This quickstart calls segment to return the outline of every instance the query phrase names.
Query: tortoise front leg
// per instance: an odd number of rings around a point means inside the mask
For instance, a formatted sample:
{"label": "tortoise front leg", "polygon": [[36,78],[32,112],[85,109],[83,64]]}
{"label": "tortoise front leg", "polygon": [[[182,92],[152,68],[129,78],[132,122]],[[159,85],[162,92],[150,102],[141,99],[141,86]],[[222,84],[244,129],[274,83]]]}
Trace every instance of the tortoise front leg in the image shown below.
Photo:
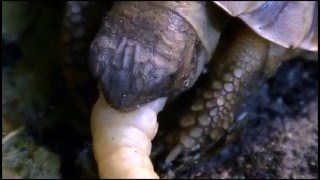
{"label": "tortoise front leg", "polygon": [[[179,123],[183,128],[180,134],[179,145],[176,146],[167,157],[166,164],[170,163],[181,151],[189,152],[200,148],[202,152],[207,145],[216,142],[223,137],[232,123],[234,118],[234,114],[245,97],[250,93],[253,88],[258,86],[257,81],[261,80],[265,77],[270,76],[280,64],[283,57],[288,57],[285,50],[276,52],[269,47],[275,47],[275,45],[270,46],[269,42],[258,35],[242,23],[234,23],[221,37],[220,42],[209,66],[210,77],[203,87],[200,87],[198,96],[189,109],[185,116],[180,119]],[[268,63],[268,59],[273,60]]]}

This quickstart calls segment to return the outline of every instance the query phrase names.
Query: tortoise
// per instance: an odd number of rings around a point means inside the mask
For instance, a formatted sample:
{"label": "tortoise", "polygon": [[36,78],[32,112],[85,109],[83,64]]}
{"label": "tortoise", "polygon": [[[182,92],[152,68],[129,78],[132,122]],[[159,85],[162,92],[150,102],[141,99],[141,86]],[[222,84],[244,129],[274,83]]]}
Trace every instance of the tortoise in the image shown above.
{"label": "tortoise", "polygon": [[182,129],[179,135],[178,144],[169,155],[165,162],[170,163],[181,150],[190,151],[204,148],[210,141],[218,141],[227,131],[234,119],[234,115],[244,98],[249,95],[250,90],[258,85],[259,80],[271,77],[283,61],[300,54],[303,50],[312,51],[317,51],[318,34],[317,23],[318,14],[317,2],[285,2],[279,1],[239,2],[217,1],[213,3],[203,2],[173,2],[116,2],[100,28],[99,32],[91,44],[89,61],[91,70],[98,81],[105,97],[113,108],[123,111],[131,111],[143,104],[161,97],[168,97],[173,98],[192,87],[207,65],[210,78],[199,90],[198,94],[190,108],[180,120]]}
{"label": "tortoise", "polygon": [[[226,2],[222,1],[208,2],[162,2],[115,2],[111,10],[104,19],[101,27],[95,38],[94,37],[101,19],[97,18],[105,15],[101,12],[107,11],[106,3],[97,4],[85,2],[66,2],[66,12],[63,24],[63,59],[62,64],[64,76],[76,103],[87,118],[90,111],[92,97],[81,89],[95,89],[97,84],[92,83],[91,74],[96,78],[107,100],[112,107],[121,111],[131,111],[148,102],[161,97],[168,96],[172,101],[182,93],[190,89],[195,83],[201,74],[208,73],[210,77],[205,85],[200,88],[196,99],[179,123],[183,129],[178,134],[177,145],[167,159],[167,163],[171,162],[181,150],[192,151],[205,148],[208,142],[217,141],[226,133],[234,119],[234,115],[244,98],[250,94],[251,89],[258,85],[257,80],[264,79],[272,75],[283,61],[298,55],[303,51],[318,51],[318,44],[318,14],[317,2],[282,2],[270,1],[248,2]],[[88,17],[91,6],[101,8],[93,18]],[[87,52],[89,52],[89,65],[92,74],[86,71],[88,64]],[[94,38],[89,49],[89,44]],[[96,93],[92,90],[91,94]]]}

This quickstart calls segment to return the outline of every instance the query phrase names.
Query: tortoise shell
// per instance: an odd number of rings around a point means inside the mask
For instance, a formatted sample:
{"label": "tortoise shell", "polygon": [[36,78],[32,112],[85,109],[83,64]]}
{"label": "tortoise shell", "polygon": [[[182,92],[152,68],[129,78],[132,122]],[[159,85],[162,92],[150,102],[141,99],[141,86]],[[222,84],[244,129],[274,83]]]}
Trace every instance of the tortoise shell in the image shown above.
{"label": "tortoise shell", "polygon": [[300,48],[311,51],[318,51],[318,1],[236,1],[213,1],[232,16],[240,18],[259,35],[275,43],[283,46],[287,48]]}

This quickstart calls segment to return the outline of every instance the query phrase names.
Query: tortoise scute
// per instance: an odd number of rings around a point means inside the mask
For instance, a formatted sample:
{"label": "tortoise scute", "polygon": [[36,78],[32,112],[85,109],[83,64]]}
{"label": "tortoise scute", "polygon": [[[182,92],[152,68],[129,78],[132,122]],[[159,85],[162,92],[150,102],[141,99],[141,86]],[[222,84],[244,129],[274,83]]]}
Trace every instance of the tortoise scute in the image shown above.
{"label": "tortoise scute", "polygon": [[308,5],[304,6],[297,2],[266,2],[265,4],[255,11],[249,14],[240,16],[250,26],[259,34],[264,37],[287,48],[291,47],[295,48],[298,47],[304,38],[310,26],[308,15]]}
{"label": "tortoise scute", "polygon": [[317,6],[318,5],[316,1],[261,1],[251,2],[247,1],[241,2],[233,2],[215,1],[215,3],[221,7],[232,16],[235,16],[240,18],[258,34],[263,37],[275,43],[287,48],[297,48],[299,47],[308,50],[317,51],[317,23],[318,19]]}
{"label": "tortoise scute", "polygon": [[265,1],[239,1],[236,3],[233,1],[214,1],[214,2],[231,15],[234,16],[239,16],[239,15],[251,12],[257,9],[265,3]]}
{"label": "tortoise scute", "polygon": [[311,27],[309,32],[305,38],[301,45],[302,48],[305,49],[312,51],[318,51],[318,0],[315,4],[314,9],[312,21]]}

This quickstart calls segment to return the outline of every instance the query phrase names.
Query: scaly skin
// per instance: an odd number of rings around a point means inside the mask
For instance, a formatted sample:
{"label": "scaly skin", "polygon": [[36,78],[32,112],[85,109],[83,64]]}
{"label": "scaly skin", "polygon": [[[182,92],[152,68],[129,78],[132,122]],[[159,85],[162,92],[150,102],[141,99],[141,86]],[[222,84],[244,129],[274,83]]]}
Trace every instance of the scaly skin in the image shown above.
{"label": "scaly skin", "polygon": [[[207,148],[219,140],[225,135],[228,129],[233,122],[235,114],[244,97],[247,97],[258,85],[261,80],[272,75],[281,63],[282,61],[298,54],[300,50],[290,50],[280,47],[261,37],[254,32],[242,22],[233,22],[223,34],[211,62],[209,64],[209,78],[205,86],[199,88],[198,96],[189,109],[179,122],[182,128],[180,133],[179,144],[174,148],[166,159],[166,163],[170,163],[183,149],[186,153],[199,149],[203,152]],[[191,160],[198,156],[189,158],[184,158],[184,160]]]}

